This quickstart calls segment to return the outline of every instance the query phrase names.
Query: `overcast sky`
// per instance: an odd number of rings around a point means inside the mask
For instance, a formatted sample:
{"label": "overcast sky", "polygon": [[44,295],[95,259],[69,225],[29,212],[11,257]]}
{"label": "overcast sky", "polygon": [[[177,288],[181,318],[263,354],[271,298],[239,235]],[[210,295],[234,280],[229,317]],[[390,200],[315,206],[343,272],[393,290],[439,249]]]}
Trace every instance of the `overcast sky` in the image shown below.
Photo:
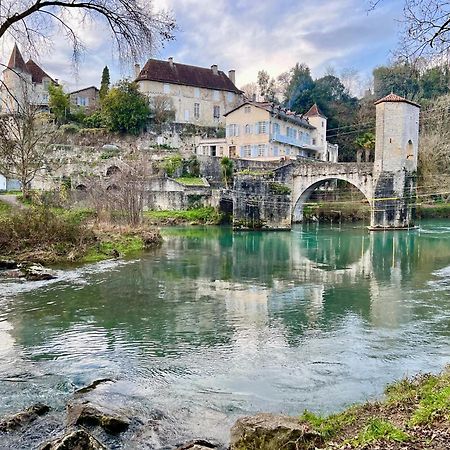
{"label": "overcast sky", "polygon": [[[315,77],[321,76],[332,66],[338,75],[343,69],[352,68],[360,72],[362,80],[366,79],[374,67],[387,62],[396,46],[403,0],[386,0],[374,11],[368,13],[368,0],[154,0],[155,7],[171,10],[178,24],[175,41],[168,43],[155,54],[150,56],[162,59],[172,56],[176,62],[209,67],[215,63],[222,70],[236,69],[236,84],[240,87],[249,81],[255,81],[258,70],[265,69],[274,77],[289,69],[297,62],[303,62],[309,65]],[[107,30],[98,24],[84,25],[83,36],[87,50],[80,65],[78,76],[74,76],[70,47],[63,39],[57,41],[51,50],[40,54],[38,62],[49,75],[62,81],[67,90],[93,85],[99,86],[102,68],[106,65],[110,66],[112,82],[122,77],[132,75],[132,67],[121,66],[113,53]],[[4,44],[3,52],[8,53],[10,44]]]}

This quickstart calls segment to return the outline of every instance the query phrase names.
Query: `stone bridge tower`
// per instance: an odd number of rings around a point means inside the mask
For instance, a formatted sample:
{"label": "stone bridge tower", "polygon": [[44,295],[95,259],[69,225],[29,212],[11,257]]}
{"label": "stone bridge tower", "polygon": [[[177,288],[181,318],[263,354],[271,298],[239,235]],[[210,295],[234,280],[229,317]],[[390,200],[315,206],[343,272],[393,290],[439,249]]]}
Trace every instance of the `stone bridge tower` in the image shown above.
{"label": "stone bridge tower", "polygon": [[414,226],[415,213],[419,128],[419,119],[420,105],[398,96],[393,93],[376,102],[376,140],[374,172],[373,204],[371,222],[371,229],[402,229]]}

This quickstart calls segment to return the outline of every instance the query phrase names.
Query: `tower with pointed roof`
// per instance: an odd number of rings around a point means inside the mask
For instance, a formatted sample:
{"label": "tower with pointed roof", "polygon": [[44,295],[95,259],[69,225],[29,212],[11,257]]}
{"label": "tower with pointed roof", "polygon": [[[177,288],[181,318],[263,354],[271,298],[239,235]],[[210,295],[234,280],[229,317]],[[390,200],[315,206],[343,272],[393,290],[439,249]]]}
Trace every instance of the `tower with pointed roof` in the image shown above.
{"label": "tower with pointed roof", "polygon": [[48,88],[50,84],[56,82],[36,63],[30,58],[26,63],[17,45],[15,43],[9,60],[8,65],[3,72],[3,85],[1,89],[1,112],[5,114],[13,113],[19,110],[21,105],[26,101],[30,102],[38,106],[44,110],[48,110]]}
{"label": "tower with pointed roof", "polygon": [[338,152],[337,146],[330,146],[330,149],[326,139],[327,123],[327,118],[315,102],[308,111],[303,115],[306,117],[310,124],[316,128],[312,134],[312,143],[321,149],[320,154],[321,154],[320,159],[326,161],[337,162],[337,158]]}
{"label": "tower with pointed roof", "polygon": [[416,186],[416,177],[418,157],[419,121],[420,105],[392,93],[376,102],[376,136],[374,174],[374,196],[375,200],[372,215],[372,222],[376,227],[391,228],[407,228],[413,225],[415,212]]}

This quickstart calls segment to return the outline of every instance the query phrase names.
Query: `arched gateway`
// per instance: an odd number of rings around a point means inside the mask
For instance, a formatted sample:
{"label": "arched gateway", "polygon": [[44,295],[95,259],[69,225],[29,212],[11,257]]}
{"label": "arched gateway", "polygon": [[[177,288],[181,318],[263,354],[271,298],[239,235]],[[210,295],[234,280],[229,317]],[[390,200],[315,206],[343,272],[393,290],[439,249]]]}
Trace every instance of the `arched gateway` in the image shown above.
{"label": "arched gateway", "polygon": [[376,230],[403,229],[412,227],[414,223],[416,196],[416,178],[418,151],[419,112],[420,106],[394,94],[391,94],[376,102],[376,143],[374,163],[332,163],[302,159],[292,161],[274,170],[271,177],[252,176],[248,174],[235,176],[233,194],[233,223],[236,228],[290,229],[293,222],[298,222],[302,220],[304,204],[314,190],[325,181],[334,179],[343,180],[353,185],[363,193],[371,208],[371,229]]}

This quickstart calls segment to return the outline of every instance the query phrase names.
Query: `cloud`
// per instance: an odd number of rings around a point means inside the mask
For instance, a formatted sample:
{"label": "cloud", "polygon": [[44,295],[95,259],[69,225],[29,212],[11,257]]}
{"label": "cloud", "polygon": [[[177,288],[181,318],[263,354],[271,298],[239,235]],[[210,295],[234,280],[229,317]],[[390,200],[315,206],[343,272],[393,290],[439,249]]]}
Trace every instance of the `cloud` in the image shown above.
{"label": "cloud", "polygon": [[[401,0],[386,2],[376,10],[368,14],[366,0],[267,0],[255,2],[251,0],[182,0],[154,0],[154,8],[172,10],[179,26],[175,42],[169,42],[153,56],[160,58],[174,57],[175,61],[208,67],[213,64],[218,64],[221,70],[236,69],[237,82],[239,86],[256,79],[257,72],[261,69],[267,70],[274,77],[292,67],[297,62],[303,62],[309,65],[314,75],[319,76],[332,64],[338,71],[346,67],[353,67],[365,74],[369,73],[374,67],[387,61],[390,50],[396,45],[396,19],[401,13]],[[132,67],[120,65],[118,57],[111,46],[110,35],[104,24],[88,23],[79,24],[80,17],[69,16],[70,22],[80,27],[87,50],[80,65],[78,79],[74,76],[70,45],[62,38],[56,40],[50,53],[43,52],[39,61],[43,68],[53,76],[65,82],[66,86],[72,89],[99,83],[102,69],[106,65],[110,66],[112,81],[132,74]]]}

